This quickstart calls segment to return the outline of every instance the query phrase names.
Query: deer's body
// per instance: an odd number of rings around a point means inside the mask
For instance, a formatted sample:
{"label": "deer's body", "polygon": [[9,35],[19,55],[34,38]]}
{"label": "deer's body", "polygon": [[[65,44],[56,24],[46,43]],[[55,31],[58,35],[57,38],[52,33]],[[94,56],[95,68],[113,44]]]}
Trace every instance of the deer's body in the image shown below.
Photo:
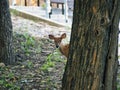
{"label": "deer's body", "polygon": [[59,49],[62,54],[67,57],[68,57],[69,48],[69,44],[65,44],[67,45],[60,45]]}
{"label": "deer's body", "polygon": [[62,43],[62,39],[66,38],[66,33],[62,34],[60,37],[56,37],[53,35],[49,35],[49,38],[54,40],[56,47],[57,49],[58,47],[60,51],[64,56],[68,57],[69,48],[69,44],[64,44]]}

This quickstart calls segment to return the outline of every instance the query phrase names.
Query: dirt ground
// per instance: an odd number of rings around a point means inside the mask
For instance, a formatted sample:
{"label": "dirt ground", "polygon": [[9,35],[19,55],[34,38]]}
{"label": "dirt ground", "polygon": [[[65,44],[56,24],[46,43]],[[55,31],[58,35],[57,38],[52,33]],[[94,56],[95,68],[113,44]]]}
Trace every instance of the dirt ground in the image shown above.
{"label": "dirt ground", "polygon": [[60,90],[61,86],[61,81],[62,77],[66,62],[66,58],[56,49],[54,43],[48,37],[49,34],[52,34],[58,36],[63,33],[67,33],[67,36],[66,41],[69,41],[70,32],[70,28],[66,27],[59,27],[51,26],[45,23],[41,22],[36,22],[32,21],[16,16],[12,15],[12,20],[14,36],[13,39],[14,46],[13,44],[14,49],[16,62],[15,65],[11,65],[1,69],[5,72],[0,72],[2,75],[0,78],[2,78],[0,82],[0,90],[2,89],[3,90]]}

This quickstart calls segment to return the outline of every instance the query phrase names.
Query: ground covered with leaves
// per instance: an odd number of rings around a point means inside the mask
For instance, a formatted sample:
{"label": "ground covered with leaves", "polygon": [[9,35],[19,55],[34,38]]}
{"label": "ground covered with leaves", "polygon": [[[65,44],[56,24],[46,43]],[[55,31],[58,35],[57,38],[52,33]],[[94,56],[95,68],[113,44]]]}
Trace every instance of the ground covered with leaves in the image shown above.
{"label": "ground covered with leaves", "polygon": [[62,77],[64,70],[66,62],[66,58],[62,55],[61,54],[58,49],[55,49],[55,45],[54,45],[53,41],[49,40],[48,38],[48,34],[54,34],[59,35],[59,34],[64,32],[68,33],[71,31],[65,31],[65,28],[60,28],[53,26],[48,25],[42,22],[37,22],[37,23],[23,18],[12,15],[13,31],[13,44],[15,55],[16,63],[13,65],[6,66],[4,67],[0,67],[0,90],[60,90]]}

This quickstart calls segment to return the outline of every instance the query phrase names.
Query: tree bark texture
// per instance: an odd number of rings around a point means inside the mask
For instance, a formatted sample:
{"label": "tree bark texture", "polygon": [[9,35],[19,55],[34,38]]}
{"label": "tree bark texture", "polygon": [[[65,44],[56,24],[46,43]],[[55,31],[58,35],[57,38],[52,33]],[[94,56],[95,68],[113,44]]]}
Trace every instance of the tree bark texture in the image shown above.
{"label": "tree bark texture", "polygon": [[62,90],[116,90],[116,81],[118,61],[118,55],[117,57],[118,51],[118,31],[119,31],[118,27],[119,23],[120,5],[120,1],[118,0],[74,0],[74,5],[73,20],[71,36],[70,45],[69,55],[62,81]]}
{"label": "tree bark texture", "polygon": [[15,61],[13,53],[12,42],[12,27],[11,16],[9,10],[9,5],[7,0],[0,0],[0,62],[4,62],[6,65],[14,63]]}

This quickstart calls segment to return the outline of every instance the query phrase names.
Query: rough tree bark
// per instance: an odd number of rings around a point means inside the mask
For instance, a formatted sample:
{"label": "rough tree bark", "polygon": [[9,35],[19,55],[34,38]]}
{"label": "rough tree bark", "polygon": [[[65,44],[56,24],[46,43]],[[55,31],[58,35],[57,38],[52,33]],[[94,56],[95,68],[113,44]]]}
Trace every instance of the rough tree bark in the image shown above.
{"label": "rough tree bark", "polygon": [[120,15],[119,17],[120,11],[120,0],[74,0],[74,4],[73,21],[71,36],[70,45],[70,50],[68,60],[63,77],[62,84],[62,90],[116,90],[116,81],[118,61],[118,55],[117,57],[118,51],[118,26]]}
{"label": "rough tree bark", "polygon": [[12,27],[11,16],[9,11],[9,7],[8,0],[0,0],[0,62],[2,62],[6,64],[6,65],[14,63],[15,61],[12,48]]}

